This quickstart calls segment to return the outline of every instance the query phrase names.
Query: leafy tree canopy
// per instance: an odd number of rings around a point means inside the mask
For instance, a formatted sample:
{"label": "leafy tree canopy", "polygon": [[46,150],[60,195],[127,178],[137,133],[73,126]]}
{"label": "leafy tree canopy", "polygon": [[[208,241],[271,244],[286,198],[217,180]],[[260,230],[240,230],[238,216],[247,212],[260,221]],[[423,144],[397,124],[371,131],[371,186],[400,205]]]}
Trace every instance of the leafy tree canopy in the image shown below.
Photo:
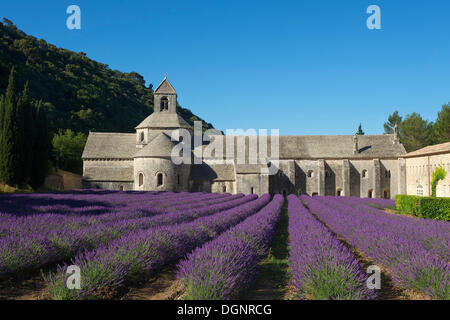
{"label": "leafy tree canopy", "polygon": [[85,134],[80,132],[76,133],[69,129],[65,130],[61,130],[56,134],[54,135],[52,143],[54,149],[54,153],[57,158],[57,162],[60,167],[64,169],[75,173],[82,174],[82,162],[80,162],[85,143],[86,143],[87,137]]}
{"label": "leafy tree canopy", "polygon": [[450,140],[450,102],[449,104],[443,105],[441,110],[438,114],[436,121],[433,128],[433,138],[435,143],[442,143],[449,142]]}

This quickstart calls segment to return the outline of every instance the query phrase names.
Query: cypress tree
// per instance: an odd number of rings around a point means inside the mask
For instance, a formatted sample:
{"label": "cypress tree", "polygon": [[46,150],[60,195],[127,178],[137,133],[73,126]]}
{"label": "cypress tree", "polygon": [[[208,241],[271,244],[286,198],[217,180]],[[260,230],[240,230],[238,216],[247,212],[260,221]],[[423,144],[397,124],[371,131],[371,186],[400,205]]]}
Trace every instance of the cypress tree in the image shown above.
{"label": "cypress tree", "polygon": [[3,133],[4,115],[5,117],[4,111],[5,107],[4,109],[5,102],[4,104],[4,95],[1,95],[0,98],[0,183],[3,182],[3,178],[2,169],[3,165],[2,164],[3,158],[2,154],[3,150],[2,151],[3,145]]}
{"label": "cypress tree", "polygon": [[33,188],[37,188],[41,186],[44,182],[50,167],[49,164],[50,143],[49,138],[48,127],[46,113],[42,101],[40,101],[35,104],[34,111],[35,117],[34,115],[35,139],[33,145],[33,167],[32,167],[30,183]]}
{"label": "cypress tree", "polygon": [[17,111],[17,98],[15,93],[14,76],[14,67],[12,67],[10,75],[8,85],[4,100],[4,116],[2,140],[0,156],[1,171],[2,175],[1,180],[6,184],[12,186],[16,186],[21,183],[20,179],[21,159],[20,160],[22,146],[18,143],[17,134],[18,127],[17,120],[19,119]]}
{"label": "cypress tree", "polygon": [[33,155],[34,145],[36,138],[34,126],[33,111],[35,107],[33,102],[29,99],[29,86],[27,82],[22,93],[22,102],[24,118],[23,135],[22,134],[23,143],[23,155],[24,159],[23,163],[25,180],[26,183],[30,184],[30,181],[33,170]]}

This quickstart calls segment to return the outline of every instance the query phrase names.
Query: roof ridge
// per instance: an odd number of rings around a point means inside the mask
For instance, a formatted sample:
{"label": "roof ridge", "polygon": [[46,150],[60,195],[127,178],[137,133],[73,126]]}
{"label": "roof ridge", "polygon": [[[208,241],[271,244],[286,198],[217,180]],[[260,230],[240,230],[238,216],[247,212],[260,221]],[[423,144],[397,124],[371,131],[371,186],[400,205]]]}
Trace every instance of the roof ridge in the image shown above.
{"label": "roof ridge", "polygon": [[89,132],[89,134],[96,135],[135,135],[135,133],[128,133],[112,132]]}

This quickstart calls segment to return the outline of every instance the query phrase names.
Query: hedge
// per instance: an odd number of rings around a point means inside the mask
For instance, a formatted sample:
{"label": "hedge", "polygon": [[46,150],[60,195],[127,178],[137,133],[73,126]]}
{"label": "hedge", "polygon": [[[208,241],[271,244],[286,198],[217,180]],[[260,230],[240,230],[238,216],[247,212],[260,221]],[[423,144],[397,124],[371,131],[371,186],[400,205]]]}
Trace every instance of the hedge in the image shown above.
{"label": "hedge", "polygon": [[396,195],[396,208],[401,211],[414,215],[418,217],[439,220],[450,221],[450,198],[442,198],[424,197],[405,195]]}

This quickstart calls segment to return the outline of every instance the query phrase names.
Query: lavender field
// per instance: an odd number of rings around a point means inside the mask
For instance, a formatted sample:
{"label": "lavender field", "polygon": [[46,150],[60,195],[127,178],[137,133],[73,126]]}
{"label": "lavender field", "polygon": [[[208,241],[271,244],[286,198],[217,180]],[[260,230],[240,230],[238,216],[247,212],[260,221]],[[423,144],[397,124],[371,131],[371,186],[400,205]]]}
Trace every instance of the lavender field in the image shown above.
{"label": "lavender field", "polygon": [[[281,196],[216,193],[121,192],[90,190],[62,193],[0,195],[0,299],[11,283],[19,287],[22,280],[32,278],[42,284],[43,299],[114,299],[126,297],[126,293],[135,290],[136,284],[164,276],[167,268],[173,270],[174,278],[169,281],[181,286],[179,299],[233,299],[248,291],[256,290],[265,277],[274,277],[261,271],[261,264],[283,245],[287,253],[285,274],[276,286],[283,286],[289,299],[337,299],[370,300],[384,298],[383,291],[367,287],[367,261],[380,267],[396,288],[416,292],[420,297],[449,300],[449,257],[450,224],[446,222],[399,216],[382,210],[396,205],[393,200],[335,197]],[[67,284],[70,276],[66,271],[71,264],[80,267],[81,289],[70,289]],[[281,229],[283,216],[288,223],[285,229]]]}

